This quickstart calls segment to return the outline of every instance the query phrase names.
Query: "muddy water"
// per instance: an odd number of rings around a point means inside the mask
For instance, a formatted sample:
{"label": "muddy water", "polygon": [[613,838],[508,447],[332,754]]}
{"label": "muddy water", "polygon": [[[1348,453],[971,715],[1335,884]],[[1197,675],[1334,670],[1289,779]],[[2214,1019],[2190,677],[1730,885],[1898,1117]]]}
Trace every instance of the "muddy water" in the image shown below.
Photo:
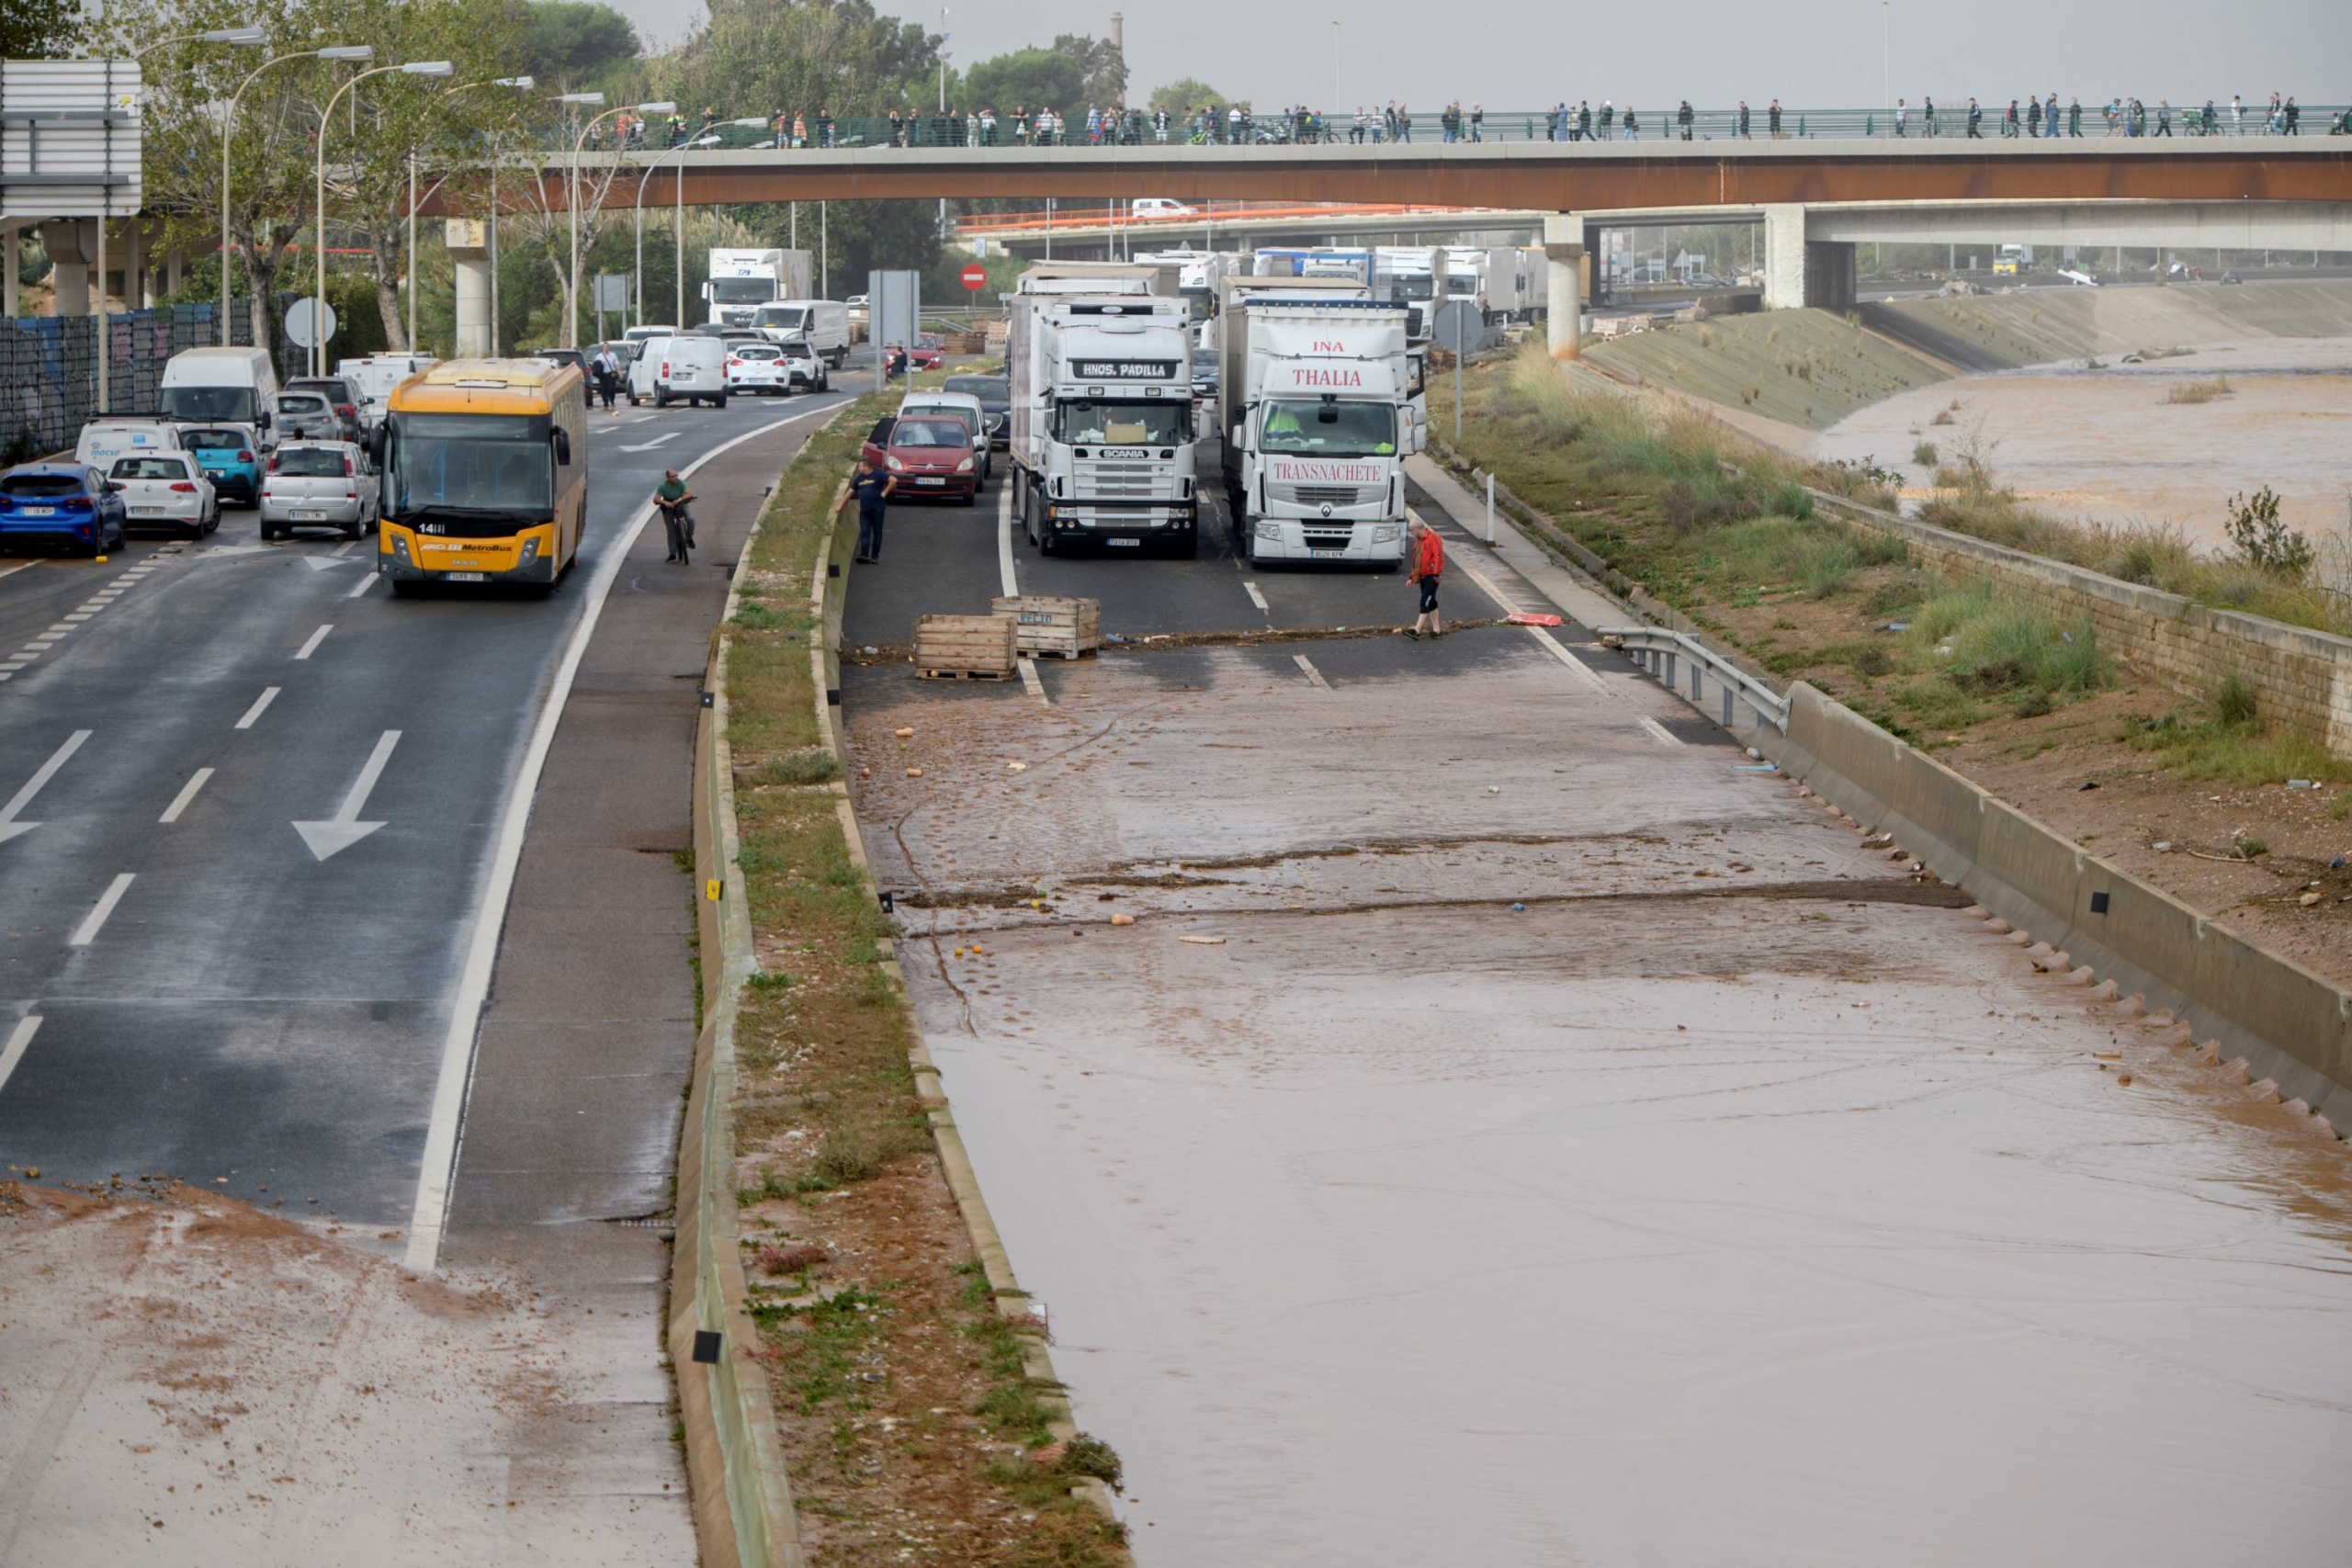
{"label": "muddy water", "polygon": [[[2229,498],[2267,484],[2283,498],[2282,517],[2314,538],[2346,525],[2352,475],[2345,456],[2352,436],[2352,339],[2264,339],[2199,346],[2192,353],[2087,372],[2077,364],[1955,379],[1905,393],[1858,412],[1815,438],[1815,452],[1842,461],[1868,457],[1902,474],[1910,489],[1924,496],[1933,471],[1910,460],[1918,441],[1933,442],[1945,463],[1974,443],[2006,485],[2061,516],[2118,524],[2175,525],[2201,547],[2219,547]],[[2164,400],[2175,388],[2224,377],[2233,391],[2204,404],[2170,404]],[[1931,423],[1949,411],[1952,423]]]}
{"label": "muddy water", "polygon": [[1668,747],[1637,724],[1677,710],[1630,675],[1589,686],[1499,631],[1426,669],[1368,668],[1319,692],[1261,658],[1107,660],[1060,680],[1055,706],[877,681],[851,694],[864,818],[886,882],[931,891],[900,950],[983,1183],[1024,1282],[1045,1301],[1083,1422],[1125,1455],[1138,1559],[1146,1563],[2337,1563],[2352,1507],[2352,1251],[2341,1155],[2277,1108],[2253,1105],[2150,1030],[2048,978],[1960,909],[1936,906],[1810,801],[1724,747]]}

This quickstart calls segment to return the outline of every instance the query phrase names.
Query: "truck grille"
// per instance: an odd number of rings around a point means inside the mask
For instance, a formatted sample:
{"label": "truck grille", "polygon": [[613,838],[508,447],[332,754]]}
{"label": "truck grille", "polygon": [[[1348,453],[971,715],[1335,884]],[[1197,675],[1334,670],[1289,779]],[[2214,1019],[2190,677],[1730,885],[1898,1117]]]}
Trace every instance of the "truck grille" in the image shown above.
{"label": "truck grille", "polygon": [[1091,465],[1082,470],[1090,494],[1111,499],[1154,499],[1161,493],[1158,481],[1160,471],[1151,464],[1105,462]]}
{"label": "truck grille", "polygon": [[1302,484],[1293,487],[1293,494],[1297,502],[1307,505],[1353,506],[1362,503],[1365,494],[1359,487]]}

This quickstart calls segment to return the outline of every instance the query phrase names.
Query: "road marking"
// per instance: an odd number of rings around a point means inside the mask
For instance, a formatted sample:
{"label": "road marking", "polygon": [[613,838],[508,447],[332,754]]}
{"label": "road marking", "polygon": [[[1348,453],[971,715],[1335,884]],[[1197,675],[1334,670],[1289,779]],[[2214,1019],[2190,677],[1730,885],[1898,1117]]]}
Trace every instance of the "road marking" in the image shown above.
{"label": "road marking", "polygon": [[0,1087],[4,1089],[43,1021],[40,1015],[28,1015],[20,1019],[9,1034],[5,1046],[0,1046]]}
{"label": "road marking", "polygon": [[[1599,675],[1577,660],[1544,627],[1530,626],[1523,629],[1599,694],[1612,696],[1617,694]],[[1459,569],[1507,615],[1517,609],[1494,582],[1466,559],[1449,554],[1448,570]],[[1660,731],[1661,735],[1673,744],[1682,744]],[[1419,513],[1408,510],[1408,515],[1420,521]]]}
{"label": "road marking", "polygon": [[1295,653],[1292,658],[1314,687],[1327,691],[1330,689],[1326,680],[1304,653]]}
{"label": "road marking", "polygon": [[296,821],[292,825],[320,862],[325,861],[387,825],[381,820],[359,821],[358,815],[382,773],[402,733],[398,730],[385,730],[333,818],[321,821]]}
{"label": "road marking", "polygon": [[1639,717],[1638,722],[1643,728],[1655,739],[1666,745],[1678,748],[1688,744],[1669,732],[1654,717],[1645,715]]}
{"label": "road marking", "polygon": [[38,561],[24,561],[0,568],[0,579],[41,564]]}
{"label": "road marking", "polygon": [[1025,689],[1030,694],[1047,705],[1051,705],[1037,671],[1034,658],[1023,655],[1016,660],[1017,669]]}
{"label": "road marking", "polygon": [[90,729],[74,731],[67,740],[35,772],[28,782],[0,809],[0,842],[4,842],[40,826],[40,822],[18,822],[17,816],[92,734]]}
{"label": "road marking", "polygon": [[1256,582],[1252,581],[1245,581],[1243,586],[1250,600],[1261,612],[1271,615],[1271,606]]}
{"label": "road marking", "polygon": [[320,626],[315,630],[293,657],[296,660],[307,660],[334,628],[331,623]]}
{"label": "road marking", "polygon": [[1012,538],[1012,485],[1008,482],[1000,488],[999,520],[999,559],[1001,591],[1006,597],[1017,596],[1019,592]]}
{"label": "road marking", "polygon": [[[481,1021],[537,784],[580,664],[625,559],[654,515],[650,499],[639,508],[596,565],[583,611],[562,656],[503,807],[500,827],[487,852],[489,860],[444,1041],[403,1263],[415,1273],[437,1268]],[[738,446],[808,418],[836,412],[852,399],[845,393],[826,405],[767,423],[721,444],[681,468],[682,479]]]}
{"label": "road marking", "polygon": [[68,946],[85,947],[92,943],[130,885],[135,879],[135,874],[124,873],[116,876],[90,912],[68,939]]}
{"label": "road marking", "polygon": [[1615,696],[1615,693],[1601,678],[1556,640],[1546,628],[1539,627],[1526,627],[1532,636],[1595,692],[1605,696]]}
{"label": "road marking", "polygon": [[185,809],[213,773],[215,769],[207,767],[198,769],[183,787],[158,819],[160,824],[171,824],[176,822]]}
{"label": "road marking", "polygon": [[673,430],[641,444],[622,446],[618,449],[625,452],[642,452],[651,450],[677,438],[682,433],[676,430]]}
{"label": "road marking", "polygon": [[281,687],[268,686],[233,727],[238,730],[249,729],[262,715],[278,694]]}
{"label": "road marking", "polygon": [[366,594],[376,583],[379,574],[371,570],[365,578],[351,590],[344,595],[347,599],[356,599]]}

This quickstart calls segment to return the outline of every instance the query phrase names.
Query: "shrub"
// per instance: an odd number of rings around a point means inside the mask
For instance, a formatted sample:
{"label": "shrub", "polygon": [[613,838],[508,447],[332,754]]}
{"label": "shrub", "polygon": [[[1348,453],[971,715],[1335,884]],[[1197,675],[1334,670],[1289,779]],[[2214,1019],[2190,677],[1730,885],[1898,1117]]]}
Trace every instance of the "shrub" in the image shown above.
{"label": "shrub", "polygon": [[1939,465],[1940,456],[1938,446],[1934,442],[1921,441],[1915,446],[1912,461],[1917,465],[1932,470]]}
{"label": "shrub", "polygon": [[2257,693],[2252,683],[2237,670],[2232,668],[2217,684],[2211,698],[2215,722],[2226,726],[2252,726],[2258,721],[2259,715]]}
{"label": "shrub", "polygon": [[838,760],[829,749],[808,746],[769,760],[751,770],[749,782],[761,784],[808,785],[829,783],[842,776]]}
{"label": "shrub", "polygon": [[2225,531],[2239,559],[2257,570],[2298,581],[2308,576],[2314,560],[2314,550],[2306,536],[2287,528],[2278,516],[2279,498],[2266,485],[2250,498],[2238,494],[2229,502]]}
{"label": "shrub", "polygon": [[1860,559],[1852,543],[1842,536],[1829,536],[1810,540],[1802,549],[1797,559],[1797,574],[1813,598],[1827,598],[1846,586]]}
{"label": "shrub", "polygon": [[2177,385],[2168,389],[2163,401],[2169,405],[2200,405],[2232,394],[2233,390],[2224,375],[2211,379],[2188,382]]}

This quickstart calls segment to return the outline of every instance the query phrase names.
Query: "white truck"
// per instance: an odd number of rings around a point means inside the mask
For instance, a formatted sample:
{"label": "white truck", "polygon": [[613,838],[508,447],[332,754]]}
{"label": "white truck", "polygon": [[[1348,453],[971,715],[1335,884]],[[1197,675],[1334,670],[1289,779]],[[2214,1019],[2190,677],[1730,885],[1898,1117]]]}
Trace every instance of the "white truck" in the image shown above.
{"label": "white truck", "polygon": [[748,326],[757,307],[782,299],[805,299],[814,293],[811,279],[812,257],[807,250],[714,248],[708,252],[708,274],[701,293],[709,307],[708,324],[725,326]]}
{"label": "white truck", "polygon": [[760,305],[753,310],[749,323],[771,340],[779,344],[796,339],[807,342],[814,353],[834,368],[840,367],[846,358],[851,341],[849,308],[844,302],[817,299],[795,299]]}
{"label": "white truck", "polygon": [[1402,460],[1422,439],[1414,410],[1417,377],[1408,338],[1408,306],[1341,289],[1239,289],[1228,279],[1220,315],[1219,425],[1223,435],[1223,471],[1237,545],[1248,559],[1371,564],[1393,570],[1407,550]]}
{"label": "white truck", "polygon": [[1068,265],[1032,268],[1010,299],[1011,454],[1014,500],[1026,537],[1046,555],[1082,546],[1140,551],[1155,547],[1186,558],[1197,553],[1198,515],[1189,310],[1184,300],[1148,292],[1156,269],[1145,266],[1072,273]]}

